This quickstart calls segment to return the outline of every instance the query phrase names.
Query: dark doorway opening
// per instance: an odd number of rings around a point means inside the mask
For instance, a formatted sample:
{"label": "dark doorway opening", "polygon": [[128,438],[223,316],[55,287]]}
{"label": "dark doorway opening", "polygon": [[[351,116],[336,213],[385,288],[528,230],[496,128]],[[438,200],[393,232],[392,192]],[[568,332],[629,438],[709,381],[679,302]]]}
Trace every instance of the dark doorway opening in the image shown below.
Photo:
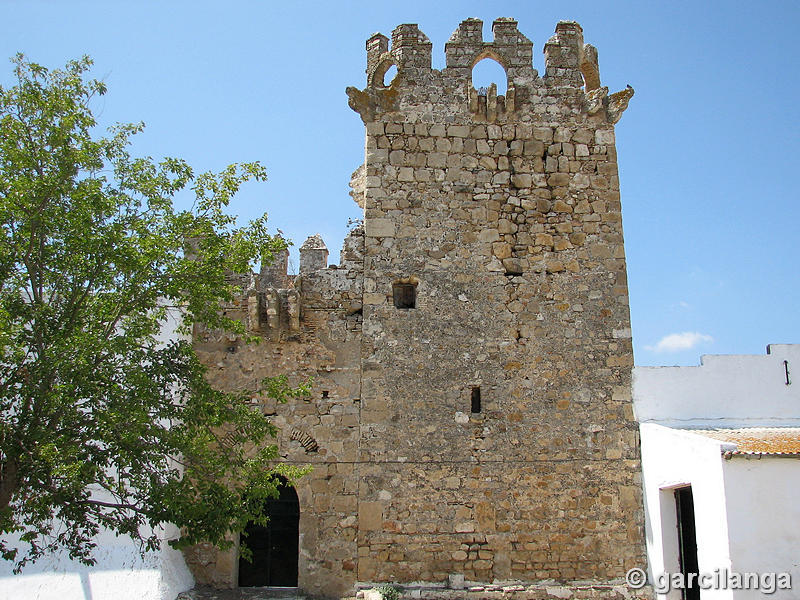
{"label": "dark doorway opening", "polygon": [[682,594],[684,600],[700,600],[700,590],[697,579],[699,571],[697,550],[694,506],[691,486],[675,489],[678,531],[680,568],[686,585]]}
{"label": "dark doorway opening", "polygon": [[252,553],[251,561],[239,557],[239,587],[297,587],[298,583],[299,517],[299,502],[295,489],[284,482],[279,487],[279,497],[267,500],[266,510],[269,520],[265,526],[251,523],[245,528],[246,542]]}

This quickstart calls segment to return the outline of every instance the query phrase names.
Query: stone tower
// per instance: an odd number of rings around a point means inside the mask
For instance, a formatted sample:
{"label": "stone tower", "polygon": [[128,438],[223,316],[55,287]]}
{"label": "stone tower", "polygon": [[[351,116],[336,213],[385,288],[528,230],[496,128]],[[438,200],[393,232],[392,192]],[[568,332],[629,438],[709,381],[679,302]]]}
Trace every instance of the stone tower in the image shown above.
{"label": "stone tower", "polygon": [[[284,461],[315,467],[297,486],[300,517],[298,585],[311,593],[334,595],[371,582],[421,582],[438,586],[517,581],[537,587],[556,583],[601,598],[617,597],[608,583],[621,583],[628,568],[645,565],[637,428],[631,410],[630,376],[633,363],[614,128],[634,90],[611,94],[600,83],[596,49],[584,43],[580,25],[562,21],[544,48],[544,72],[533,69],[531,44],[512,19],[496,19],[491,43],[482,40],[482,21],[468,18],[445,44],[446,69],[431,69],[431,43],[416,25],[400,25],[389,39],[377,33],[367,41],[367,87],[348,89],[349,103],[366,124],[366,162],[353,174],[353,197],[364,209],[364,222],[345,241],[341,265],[328,267],[325,244],[315,236],[302,246],[300,275],[295,279],[269,270],[253,278],[235,309],[265,341],[256,347],[235,345],[206,331],[197,338],[197,348],[221,387],[257,389],[261,377],[278,373],[316,378],[312,401],[264,408],[281,429],[280,448]],[[236,555],[202,548],[188,555],[199,581],[222,586],[236,585]],[[507,73],[507,94],[473,88],[472,69],[484,57],[497,61]],[[392,64],[398,68],[393,82],[383,80]]]}
{"label": "stone tower", "polygon": [[[348,90],[350,104],[366,124],[364,301],[362,347],[360,528],[358,578],[364,581],[443,581],[452,573],[473,581],[550,579],[604,581],[619,579],[632,566],[644,564],[637,438],[630,401],[632,354],[614,127],[633,90],[611,95],[599,83],[596,50],[585,44],[579,24],[561,21],[544,49],[545,65],[542,77],[532,68],[532,44],[509,18],[493,22],[494,41],[482,40],[482,21],[464,20],[445,46],[446,69],[431,70],[431,42],[415,25],[400,25],[389,40],[378,33],[367,41],[367,88]],[[509,78],[507,95],[497,97],[494,85],[482,96],[471,84],[472,67],[486,56],[499,62]],[[390,64],[399,70],[390,85],[382,79]],[[404,289],[413,301],[397,302]]]}

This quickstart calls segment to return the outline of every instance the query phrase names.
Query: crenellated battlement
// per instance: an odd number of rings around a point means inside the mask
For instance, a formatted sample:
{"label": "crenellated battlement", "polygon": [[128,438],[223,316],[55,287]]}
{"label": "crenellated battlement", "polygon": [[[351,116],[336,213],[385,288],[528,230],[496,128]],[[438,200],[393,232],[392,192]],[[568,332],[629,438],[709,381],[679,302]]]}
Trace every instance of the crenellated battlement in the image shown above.
{"label": "crenellated battlement", "polygon": [[380,88],[385,88],[384,75],[391,66],[395,66],[407,77],[413,75],[416,70],[431,70],[431,59],[432,45],[429,39],[421,32],[416,24],[406,24],[397,26],[392,33],[391,52],[389,48],[389,39],[382,34],[376,33],[368,39],[366,44],[367,56],[367,82],[369,87]]}
{"label": "crenellated battlement", "polygon": [[307,239],[299,249],[300,261],[300,266],[299,270],[301,275],[307,274],[327,267],[328,250],[322,238],[319,234],[315,234]]}
{"label": "crenellated battlement", "polygon": [[[258,273],[228,274],[228,283],[240,289],[226,310],[239,314],[249,333],[258,335],[273,342],[296,341],[315,327],[313,316],[308,316],[315,311],[325,311],[347,317],[360,312],[364,253],[364,227],[360,223],[350,231],[343,243],[340,265],[328,265],[328,249],[320,234],[310,235],[299,248],[299,275],[292,275],[288,273],[289,251],[283,250],[275,253],[271,262],[263,264]],[[195,335],[204,340],[236,346],[240,339],[221,331],[208,331],[199,327]]]}
{"label": "crenellated battlement", "polygon": [[397,64],[398,70],[421,69],[431,69],[432,44],[426,35],[420,31],[417,24],[403,24],[394,29],[392,35],[392,53]]}
{"label": "crenellated battlement", "polygon": [[368,85],[375,85],[374,74],[378,65],[384,61],[389,63],[386,68],[380,75],[382,84],[382,79],[383,75],[393,63],[393,59],[389,52],[389,38],[377,31],[366,41],[367,63],[366,73]]}
{"label": "crenellated battlement", "polygon": [[544,46],[545,62],[546,67],[545,76],[549,78],[553,84],[582,86],[584,82],[580,68],[583,52],[583,31],[578,23],[570,21],[562,21],[557,24],[555,33]]}
{"label": "crenellated battlement", "polygon": [[[446,75],[455,80],[463,86],[467,85],[470,112],[484,116],[490,122],[495,122],[498,113],[512,113],[515,108],[516,88],[536,79],[539,75],[532,67],[532,42],[518,31],[516,21],[509,18],[500,18],[494,21],[492,28],[494,38],[494,42],[484,42],[482,36],[483,21],[476,19],[469,19],[462,22],[445,46],[446,62]],[[498,96],[496,85],[490,86],[485,96],[477,91],[472,82],[472,71],[476,64],[486,58],[493,59],[503,67],[507,76],[507,93],[503,96]]]}
{"label": "crenellated battlement", "polygon": [[[597,48],[584,43],[582,27],[576,22],[562,21],[557,24],[554,35],[544,44],[544,74],[541,78],[533,63],[533,42],[518,30],[517,21],[503,16],[492,23],[493,41],[483,41],[483,21],[473,18],[463,20],[445,45],[446,68],[440,71],[431,68],[431,42],[416,24],[403,24],[394,29],[391,40],[379,32],[367,39],[367,86],[363,91],[352,87],[347,89],[351,107],[359,113],[365,122],[376,119],[376,115],[399,110],[410,95],[429,102],[434,113],[467,112],[488,123],[537,120],[548,104],[553,104],[552,97],[570,96],[578,100],[580,108],[587,114],[614,123],[619,119],[633,93],[630,88],[609,96],[607,88],[601,87]],[[491,86],[483,92],[475,89],[472,79],[472,72],[476,64],[485,59],[495,60],[505,70],[507,89],[505,95],[498,95],[496,86]],[[397,66],[398,76],[391,82],[384,81],[386,73],[391,66]]]}
{"label": "crenellated battlement", "polygon": [[446,65],[451,77],[471,80],[471,69],[481,60],[488,57],[494,59],[506,70],[510,84],[520,83],[538,75],[533,69],[532,54],[533,43],[517,30],[517,21],[509,18],[498,18],[493,24],[494,42],[484,42],[482,36],[483,21],[476,19],[469,19],[462,22],[445,45]]}

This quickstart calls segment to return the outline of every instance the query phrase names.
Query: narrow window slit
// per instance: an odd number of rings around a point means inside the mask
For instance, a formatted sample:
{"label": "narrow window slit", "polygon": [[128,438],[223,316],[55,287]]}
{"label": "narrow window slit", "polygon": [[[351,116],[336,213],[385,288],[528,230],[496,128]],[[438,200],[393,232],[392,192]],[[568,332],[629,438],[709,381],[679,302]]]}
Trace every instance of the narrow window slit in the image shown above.
{"label": "narrow window slit", "polygon": [[479,386],[475,386],[471,388],[471,413],[476,414],[481,412],[481,391]]}

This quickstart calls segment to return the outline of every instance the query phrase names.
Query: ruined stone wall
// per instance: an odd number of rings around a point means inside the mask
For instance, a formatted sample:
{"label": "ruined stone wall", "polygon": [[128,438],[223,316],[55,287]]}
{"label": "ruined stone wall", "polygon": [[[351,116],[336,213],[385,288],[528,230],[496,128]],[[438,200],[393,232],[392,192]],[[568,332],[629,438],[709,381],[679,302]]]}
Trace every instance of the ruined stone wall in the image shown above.
{"label": "ruined stone wall", "polygon": [[[391,48],[380,34],[368,41],[368,88],[348,90],[351,105],[365,121],[367,135],[364,190],[366,241],[365,251],[358,552],[358,578],[362,581],[445,581],[454,573],[470,581],[619,580],[631,566],[644,564],[637,436],[630,404],[630,370],[633,363],[613,126],[632,92],[610,96],[598,84],[595,51],[584,45],[579,25],[561,22],[545,49],[545,73],[541,78],[531,65],[531,42],[518,32],[513,19],[494,22],[494,42],[482,42],[480,20],[464,21],[446,45],[447,67],[442,72],[430,69],[431,44],[415,25],[403,25],[394,30]],[[472,66],[484,56],[498,60],[508,74],[508,94],[498,97],[493,85],[483,97],[471,85]],[[416,308],[395,308],[392,285],[411,282],[416,288]],[[389,64],[397,64],[399,74],[389,86],[381,79]],[[481,412],[473,412],[472,397],[480,388]],[[582,69],[595,83],[587,92]]]}
{"label": "ruined stone wall", "polygon": [[[286,275],[286,256],[282,256],[258,276],[241,281],[243,292],[228,314],[247,323],[248,333],[262,338],[258,344],[245,344],[241,339],[216,332],[195,330],[195,346],[201,360],[209,366],[209,378],[223,390],[252,390],[253,400],[281,431],[276,441],[283,461],[301,466],[311,465],[313,471],[299,480],[296,488],[300,505],[299,585],[309,593],[320,595],[345,594],[355,583],[356,555],[357,475],[360,399],[360,348],[363,252],[363,228],[355,228],[345,242],[341,266],[328,268],[318,239],[301,251],[301,263],[320,267],[313,271],[309,269],[293,280]],[[203,545],[185,553],[198,583],[224,588],[237,586],[238,548],[223,552]],[[262,379],[280,374],[287,374],[294,385],[313,377],[312,397],[278,405],[260,393]]]}
{"label": "ruined stone wall", "polygon": [[[378,33],[367,41],[367,88],[348,88],[350,104],[366,125],[366,162],[353,174],[353,197],[364,210],[364,224],[347,237],[340,267],[327,267],[327,249],[316,235],[301,247],[300,277],[290,282],[283,260],[242,282],[242,296],[232,309],[263,342],[255,346],[209,332],[196,331],[196,346],[215,383],[227,389],[248,389],[281,429],[279,444],[283,460],[315,467],[298,485],[301,512],[300,585],[308,593],[332,596],[369,582],[413,582],[457,586],[465,582],[554,582],[596,597],[616,597],[615,587],[630,567],[645,565],[637,435],[630,399],[632,353],[614,128],[633,90],[610,95],[600,84],[596,50],[583,42],[580,26],[561,22],[545,47],[545,69],[541,77],[532,65],[532,45],[508,18],[493,24],[494,41],[483,42],[480,20],[463,21],[446,46],[447,68],[431,70],[431,44],[415,25],[399,25],[390,40]],[[236,553],[199,548],[187,554],[200,583],[236,586]],[[287,372],[295,382],[314,376],[314,397],[285,406],[267,406],[257,395],[261,378]],[[499,61],[508,75],[508,92],[500,97],[493,85],[483,95],[471,85],[472,66],[485,57]],[[383,76],[393,64],[399,73],[390,85]]]}

